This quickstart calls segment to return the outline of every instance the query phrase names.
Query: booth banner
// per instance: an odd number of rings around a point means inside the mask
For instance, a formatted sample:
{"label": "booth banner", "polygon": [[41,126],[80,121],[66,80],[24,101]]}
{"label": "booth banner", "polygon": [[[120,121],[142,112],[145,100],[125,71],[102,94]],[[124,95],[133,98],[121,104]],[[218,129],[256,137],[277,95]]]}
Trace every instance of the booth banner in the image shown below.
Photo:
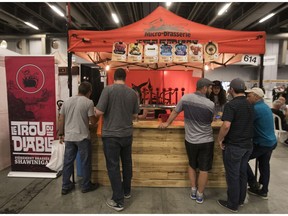
{"label": "booth banner", "polygon": [[173,46],[170,44],[168,44],[164,43],[160,45],[159,52],[159,63],[172,63],[172,58]]}
{"label": "booth banner", "polygon": [[179,44],[175,44],[174,47],[173,58],[173,62],[178,63],[188,62],[188,57],[187,46],[186,44],[178,43]]}
{"label": "booth banner", "polygon": [[129,44],[128,51],[128,62],[142,62],[142,58],[143,48],[142,44],[138,43],[131,43],[133,44]]}
{"label": "booth banner", "polygon": [[126,43],[121,42],[117,42],[113,44],[112,57],[111,61],[126,61],[127,46]]}
{"label": "booth banner", "polygon": [[156,44],[146,44],[144,47],[144,63],[152,64],[153,63],[158,63],[158,45]]}
{"label": "booth banner", "polygon": [[11,171],[21,172],[41,172],[48,173],[52,171],[46,167],[51,155],[51,145],[56,133],[56,113],[55,90],[55,69],[53,56],[15,56],[5,58],[6,75],[7,83],[8,105],[10,136],[11,160]]}
{"label": "booth banner", "polygon": [[218,43],[212,42],[208,42],[210,43],[205,44],[204,53],[205,62],[212,61],[216,60],[219,56],[219,54]]}
{"label": "booth banner", "polygon": [[198,43],[198,44],[191,43],[189,46],[189,56],[188,61],[191,62],[203,62],[203,45]]}

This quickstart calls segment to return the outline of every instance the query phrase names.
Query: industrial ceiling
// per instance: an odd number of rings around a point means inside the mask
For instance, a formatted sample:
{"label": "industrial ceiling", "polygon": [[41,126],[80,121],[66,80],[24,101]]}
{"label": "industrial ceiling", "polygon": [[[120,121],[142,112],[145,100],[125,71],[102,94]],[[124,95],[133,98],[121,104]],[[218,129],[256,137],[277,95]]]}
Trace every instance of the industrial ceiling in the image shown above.
{"label": "industrial ceiling", "polygon": [[[61,17],[52,11],[47,2],[0,2],[0,35],[20,35],[43,34],[60,34],[65,35],[68,29],[97,30],[111,30],[131,24],[145,17],[159,6],[167,7],[164,2],[72,2],[68,3],[62,2],[49,2],[50,5],[54,5],[61,9],[66,15],[66,17]],[[221,2],[174,2],[169,8],[170,11],[184,18],[195,22],[214,27],[230,30],[255,31],[265,31],[268,34],[288,33],[288,3],[284,2],[233,2],[229,9],[221,16],[217,16],[218,10],[225,4]],[[257,22],[271,12],[276,13],[272,18],[262,23]],[[111,14],[112,12],[117,14],[120,20],[119,24],[114,23]],[[38,31],[26,25],[24,22],[29,22],[39,27]],[[70,18],[67,15],[66,11],[70,11]]]}

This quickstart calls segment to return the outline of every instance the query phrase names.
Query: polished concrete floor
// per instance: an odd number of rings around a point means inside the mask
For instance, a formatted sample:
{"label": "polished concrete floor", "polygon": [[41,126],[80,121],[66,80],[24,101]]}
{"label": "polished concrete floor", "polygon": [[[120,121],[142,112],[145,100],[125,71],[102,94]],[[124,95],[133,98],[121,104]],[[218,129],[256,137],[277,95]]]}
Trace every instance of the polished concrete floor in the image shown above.
{"label": "polished concrete floor", "polygon": [[[6,169],[0,172],[0,213],[43,214],[61,213],[78,214],[108,214],[117,212],[107,207],[105,203],[106,199],[111,197],[111,188],[102,186],[95,191],[83,194],[79,188],[79,184],[80,178],[76,178],[76,190],[65,196],[61,195],[61,177],[56,179],[24,178],[12,178],[7,176],[10,169]],[[226,199],[226,188],[221,189],[209,188],[205,190],[205,200],[203,204],[198,204],[189,198],[189,188],[158,188],[136,187],[132,189],[132,196],[129,200],[125,200],[125,209],[120,213],[125,214],[136,214],[140,213],[147,214],[198,214],[215,214],[225,214],[230,212],[217,204],[217,199]],[[239,214],[256,213],[269,214],[288,213],[288,188],[287,184],[288,180],[288,147],[280,143],[273,153],[271,164],[271,176],[269,196],[268,201],[248,194],[244,206],[239,208]]]}

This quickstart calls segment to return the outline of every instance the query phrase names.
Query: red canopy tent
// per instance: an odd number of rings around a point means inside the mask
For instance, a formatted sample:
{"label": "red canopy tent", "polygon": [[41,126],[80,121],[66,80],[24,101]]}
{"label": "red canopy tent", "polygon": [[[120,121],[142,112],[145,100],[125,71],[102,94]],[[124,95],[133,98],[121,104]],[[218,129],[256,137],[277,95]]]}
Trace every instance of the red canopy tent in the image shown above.
{"label": "red canopy tent", "polygon": [[[216,61],[211,63],[216,63],[215,67],[222,65],[230,64],[240,60],[242,54],[265,54],[265,48],[266,32],[241,31],[227,30],[211,27],[196,23],[178,16],[160,6],[146,17],[139,21],[124,27],[112,30],[106,31],[69,30],[69,47],[68,51],[84,58],[99,63],[110,61],[113,43],[117,42],[134,43],[136,42],[145,44],[151,41],[158,44],[165,42],[176,43],[180,41],[188,43],[199,43],[204,44],[212,41],[218,43],[219,57]],[[157,67],[149,67],[153,69],[178,70],[174,66],[179,66],[179,64],[171,64],[160,67],[157,63]],[[189,66],[203,69],[203,63],[194,63],[181,64],[181,66]],[[123,66],[130,65],[126,63],[111,62],[112,67]],[[142,66],[144,65],[132,63],[132,66]],[[147,63],[143,66],[146,67]]]}
{"label": "red canopy tent", "polygon": [[[263,71],[263,55],[265,51],[266,32],[241,31],[227,30],[211,27],[196,23],[178,16],[162,7],[160,5],[156,10],[141,20],[132,24],[117,29],[105,31],[69,30],[68,34],[69,38],[68,57],[68,76],[71,64],[72,53],[97,64],[103,67],[107,64],[113,69],[120,67],[129,68],[131,74],[134,68],[137,72],[146,71],[148,69],[157,70],[162,73],[161,77],[165,77],[164,72],[170,71],[174,78],[175,72],[181,70],[192,70],[197,69],[202,71],[202,76],[204,76],[204,65],[208,63],[213,68],[235,63],[241,61],[242,54],[257,54],[261,55],[262,65],[260,68],[260,87],[261,85],[261,69]],[[207,44],[210,42],[217,43],[218,47],[218,58],[208,62],[204,57],[203,61],[179,63],[153,63],[155,64],[122,62],[111,61],[112,52],[114,43],[119,42],[123,42],[127,44],[134,43],[148,44],[152,42],[158,45],[165,42],[175,44],[181,42],[188,44],[194,43]],[[190,75],[193,83],[195,83],[198,78]],[[68,86],[72,95],[71,84],[68,77]],[[194,84],[190,87],[185,87],[188,91],[195,88]],[[162,82],[160,88],[165,87],[169,87]],[[182,82],[179,78],[179,73],[177,73],[177,81]],[[131,80],[131,83],[136,83],[136,80]],[[187,79],[183,75],[183,80]],[[135,79],[140,76],[137,75]],[[146,81],[143,77],[143,81]]]}

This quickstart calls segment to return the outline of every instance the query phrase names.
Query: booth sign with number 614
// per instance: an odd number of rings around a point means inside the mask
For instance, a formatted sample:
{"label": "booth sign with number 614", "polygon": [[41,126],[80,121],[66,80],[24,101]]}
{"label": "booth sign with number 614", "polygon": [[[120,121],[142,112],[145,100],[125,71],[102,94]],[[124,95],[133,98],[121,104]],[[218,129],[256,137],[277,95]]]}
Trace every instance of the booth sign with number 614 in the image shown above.
{"label": "booth sign with number 614", "polygon": [[241,63],[253,65],[257,66],[259,63],[259,56],[255,55],[243,55],[241,61]]}

